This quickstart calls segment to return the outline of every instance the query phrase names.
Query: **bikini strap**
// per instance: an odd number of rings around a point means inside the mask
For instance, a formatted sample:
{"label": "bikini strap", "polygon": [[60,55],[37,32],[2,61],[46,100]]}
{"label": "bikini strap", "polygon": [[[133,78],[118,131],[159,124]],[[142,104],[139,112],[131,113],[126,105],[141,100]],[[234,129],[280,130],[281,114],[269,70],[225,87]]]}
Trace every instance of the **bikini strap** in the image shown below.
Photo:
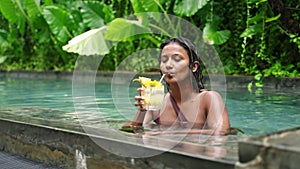
{"label": "bikini strap", "polygon": [[180,123],[187,123],[188,121],[181,111],[172,95],[170,95],[170,99],[173,107],[178,118]]}

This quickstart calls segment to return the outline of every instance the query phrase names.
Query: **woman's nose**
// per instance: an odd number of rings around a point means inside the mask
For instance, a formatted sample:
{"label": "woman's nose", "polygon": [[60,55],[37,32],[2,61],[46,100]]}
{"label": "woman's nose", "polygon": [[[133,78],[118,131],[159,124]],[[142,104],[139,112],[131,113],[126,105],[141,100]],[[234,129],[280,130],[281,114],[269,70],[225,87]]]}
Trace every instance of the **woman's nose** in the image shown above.
{"label": "woman's nose", "polygon": [[169,69],[173,68],[173,65],[172,60],[168,60],[166,63],[166,68]]}

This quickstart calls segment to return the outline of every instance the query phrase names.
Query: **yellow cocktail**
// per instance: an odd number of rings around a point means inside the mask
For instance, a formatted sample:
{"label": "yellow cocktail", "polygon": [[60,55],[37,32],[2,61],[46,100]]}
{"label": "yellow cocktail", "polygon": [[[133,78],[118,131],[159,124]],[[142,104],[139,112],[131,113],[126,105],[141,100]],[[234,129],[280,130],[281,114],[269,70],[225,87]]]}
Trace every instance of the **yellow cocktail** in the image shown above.
{"label": "yellow cocktail", "polygon": [[149,79],[151,78],[139,77],[139,80],[142,86],[143,90],[141,94],[141,95],[144,99],[144,105],[143,107],[148,110],[158,110],[161,106],[163,102],[164,96],[164,87],[161,82],[154,80]]}

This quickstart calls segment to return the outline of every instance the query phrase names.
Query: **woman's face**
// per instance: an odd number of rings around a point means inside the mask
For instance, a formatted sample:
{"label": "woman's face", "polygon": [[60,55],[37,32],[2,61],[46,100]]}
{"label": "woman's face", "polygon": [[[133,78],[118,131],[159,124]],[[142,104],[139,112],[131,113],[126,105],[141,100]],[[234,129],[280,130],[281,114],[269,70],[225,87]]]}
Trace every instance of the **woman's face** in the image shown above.
{"label": "woman's face", "polygon": [[170,84],[183,81],[189,79],[189,75],[190,71],[189,66],[189,57],[187,52],[182,46],[177,43],[170,43],[163,48],[161,54],[160,70],[161,70],[163,74],[166,74],[165,78],[164,78],[167,83]]}

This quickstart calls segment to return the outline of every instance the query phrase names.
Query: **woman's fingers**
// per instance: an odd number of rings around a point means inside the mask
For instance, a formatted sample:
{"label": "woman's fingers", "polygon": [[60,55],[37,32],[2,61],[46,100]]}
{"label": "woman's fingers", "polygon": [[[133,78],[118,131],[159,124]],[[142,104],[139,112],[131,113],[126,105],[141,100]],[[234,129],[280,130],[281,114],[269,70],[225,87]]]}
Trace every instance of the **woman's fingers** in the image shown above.
{"label": "woman's fingers", "polygon": [[143,100],[144,100],[142,96],[141,95],[141,94],[143,90],[143,88],[137,88],[137,91],[139,95],[134,97],[134,98],[137,102],[134,103],[135,106],[139,106],[142,107],[143,105]]}
{"label": "woman's fingers", "polygon": [[137,88],[137,91],[140,96],[143,90],[143,88]]}
{"label": "woman's fingers", "polygon": [[134,99],[138,101],[143,100],[143,97],[141,96],[135,96]]}
{"label": "woman's fingers", "polygon": [[138,101],[137,102],[136,101],[134,105],[137,106],[143,106],[143,100],[144,100],[142,96],[135,96],[134,99]]}
{"label": "woman's fingers", "polygon": [[141,108],[143,104],[140,102],[135,102],[134,105],[136,106],[140,106]]}

